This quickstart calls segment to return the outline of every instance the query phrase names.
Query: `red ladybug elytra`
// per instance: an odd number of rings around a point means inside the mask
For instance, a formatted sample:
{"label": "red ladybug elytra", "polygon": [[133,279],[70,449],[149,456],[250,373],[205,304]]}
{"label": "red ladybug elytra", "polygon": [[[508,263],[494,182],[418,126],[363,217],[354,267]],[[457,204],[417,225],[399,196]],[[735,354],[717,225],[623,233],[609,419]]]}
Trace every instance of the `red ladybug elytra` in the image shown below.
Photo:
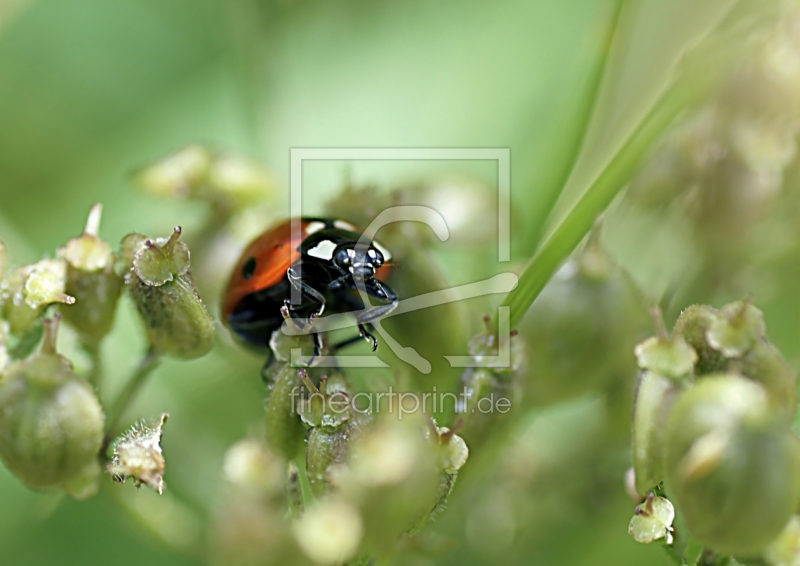
{"label": "red ladybug elytra", "polygon": [[[362,233],[347,221],[304,217],[300,221],[300,239],[292,239],[292,220],[285,220],[266,231],[248,246],[234,268],[223,298],[222,319],[238,337],[255,346],[267,347],[272,333],[282,325],[286,311],[294,318],[312,318],[326,312],[350,312],[365,309],[355,285],[363,285],[368,295],[383,303],[360,313],[357,318],[360,336],[371,342],[374,351],[377,347],[377,339],[366,329],[369,322],[387,314],[397,306],[397,295],[384,283],[389,276],[391,255],[388,250],[374,240],[367,245],[357,245]],[[301,293],[301,304],[291,304],[290,296],[292,286]],[[319,334],[315,334],[317,347],[319,353]]]}

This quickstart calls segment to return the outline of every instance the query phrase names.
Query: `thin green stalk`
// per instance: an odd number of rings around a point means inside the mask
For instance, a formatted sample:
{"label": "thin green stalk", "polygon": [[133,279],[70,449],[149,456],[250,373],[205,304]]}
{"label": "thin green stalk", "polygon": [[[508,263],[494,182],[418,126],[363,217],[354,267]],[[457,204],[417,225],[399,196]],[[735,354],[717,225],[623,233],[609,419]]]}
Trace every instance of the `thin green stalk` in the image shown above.
{"label": "thin green stalk", "polygon": [[87,376],[87,380],[99,394],[102,376],[102,361],[100,344],[86,341],[81,343],[81,345],[85,352],[90,356],[91,368]]}
{"label": "thin green stalk", "polygon": [[612,15],[600,48],[598,58],[590,74],[587,86],[573,115],[570,132],[565,136],[570,142],[569,147],[560,154],[564,157],[552,167],[555,172],[541,190],[545,197],[542,204],[536,208],[535,217],[531,220],[532,232],[528,235],[525,247],[532,251],[538,246],[544,229],[546,218],[553,208],[572,173],[585,144],[587,134],[595,116],[601,87],[607,72],[608,63],[618,30],[625,0],[618,0],[612,10]]}
{"label": "thin green stalk", "polygon": [[150,349],[144,356],[118,396],[112,405],[108,412],[107,427],[107,433],[112,434],[124,413],[148,377],[156,368],[159,364],[161,360],[160,356],[154,350]]}
{"label": "thin green stalk", "polygon": [[506,296],[501,306],[511,307],[511,326],[517,325],[541,291],[563,261],[577,246],[592,227],[596,219],[629,181],[643,156],[678,115],[707,92],[720,74],[721,62],[717,56],[684,72],[682,76],[671,85],[649,113],[632,133],[566,217],[528,263],[520,278],[518,286]]}

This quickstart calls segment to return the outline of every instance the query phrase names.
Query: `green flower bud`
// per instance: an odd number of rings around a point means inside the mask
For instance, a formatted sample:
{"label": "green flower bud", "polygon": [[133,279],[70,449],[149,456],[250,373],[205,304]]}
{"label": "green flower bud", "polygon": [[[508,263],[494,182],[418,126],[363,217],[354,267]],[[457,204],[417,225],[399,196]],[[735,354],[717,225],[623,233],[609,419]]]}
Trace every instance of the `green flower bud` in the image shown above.
{"label": "green flower bud", "polygon": [[290,523],[286,519],[285,501],[283,495],[285,489],[286,467],[282,459],[255,440],[247,439],[238,442],[229,448],[225,455],[223,471],[226,484],[221,505],[211,531],[211,563],[221,566],[283,566],[287,564],[307,564],[292,535]]}
{"label": "green flower bud", "polygon": [[[9,332],[32,347],[38,341],[39,335],[38,331],[41,317],[48,306],[55,303],[73,304],[75,299],[66,293],[66,263],[60,259],[45,259],[33,264],[21,267],[13,271],[2,283],[3,307],[3,317],[9,324]],[[18,349],[15,357],[21,357],[28,352]],[[32,336],[30,340],[25,339]]]}
{"label": "green flower bud", "polygon": [[748,302],[738,302],[727,305],[721,310],[720,315],[711,322],[707,332],[707,339],[710,346],[719,351],[728,358],[738,358],[744,355],[758,342],[765,336],[765,326],[762,312]]}
{"label": "green flower bud", "polygon": [[722,354],[708,343],[707,336],[708,331],[712,324],[716,322],[720,316],[719,311],[704,305],[692,305],[684,310],[679,317],[673,329],[673,335],[681,336],[694,350],[698,357],[695,367],[695,375],[702,375],[724,369],[724,358]]}
{"label": "green flower bud", "polygon": [[635,508],[634,517],[630,520],[628,531],[637,542],[648,543],[664,538],[667,545],[672,544],[673,538],[673,529],[672,524],[675,518],[675,511],[673,505],[668,499],[656,496],[650,491],[646,500]]}
{"label": "green flower bud", "polygon": [[57,322],[47,320],[44,344],[40,352],[6,367],[0,380],[0,457],[10,471],[28,486],[35,489],[60,488],[76,498],[89,497],[96,492],[100,475],[98,455],[103,440],[104,418],[102,409],[93,390],[85,380],[73,372],[71,362],[56,353],[55,346]]}
{"label": "green flower bud", "polygon": [[798,406],[798,375],[788,364],[777,348],[765,341],[760,340],[736,363],[741,374],[758,382],[765,388],[772,406],[789,421],[796,413]]}
{"label": "green flower bud", "polygon": [[141,189],[156,196],[179,199],[186,198],[206,201],[226,214],[264,200],[276,192],[276,182],[262,167],[250,161],[234,156],[216,154],[207,148],[196,144],[188,146],[137,172],[136,181]]}
{"label": "green flower bud", "polygon": [[383,554],[393,549],[401,535],[412,530],[417,530],[430,514],[440,495],[441,470],[438,464],[439,448],[427,438],[429,417],[416,413],[395,419],[393,414],[379,422],[354,443],[347,467],[338,467],[332,482],[339,487],[339,493],[349,501],[355,502],[361,511],[365,527],[364,539],[370,546],[367,550],[375,554]]}
{"label": "green flower bud", "polygon": [[163,413],[156,424],[150,425],[144,422],[138,423],[114,442],[112,460],[107,467],[107,471],[113,476],[114,480],[124,484],[127,479],[133,479],[134,484],[138,489],[143,484],[147,485],[162,495],[165,485],[163,478],[165,467],[165,461],[161,446],[161,438],[168,415]]}
{"label": "green flower bud", "polygon": [[282,364],[276,369],[268,383],[269,394],[265,406],[265,424],[267,444],[280,453],[288,460],[293,459],[302,447],[305,439],[304,427],[297,411],[299,406],[304,385],[297,369],[287,364]]}
{"label": "green flower bud", "polygon": [[284,485],[285,463],[274,454],[267,450],[263,443],[255,439],[245,439],[234,444],[226,451],[223,467],[223,473],[227,482],[238,489],[250,493],[254,496],[270,499],[282,493]]}
{"label": "green flower bud", "polygon": [[110,331],[113,325],[117,302],[122,289],[122,278],[115,273],[116,258],[109,245],[97,236],[102,208],[98,203],[92,209],[83,235],[70,240],[60,254],[66,262],[66,292],[76,298],[76,304],[64,307],[61,311],[64,319],[78,331],[84,343],[96,346]]}
{"label": "green flower bud", "polygon": [[198,145],[189,145],[164,158],[160,161],[137,172],[135,178],[138,185],[142,190],[159,197],[184,198],[196,195],[205,186],[212,159],[211,152],[205,147]]}
{"label": "green flower bud", "polygon": [[667,490],[692,536],[704,545],[719,553],[752,556],[760,554],[779,534],[796,510],[800,489],[800,443],[795,435],[775,420],[770,410],[766,393],[761,385],[743,377],[727,374],[717,374],[704,378],[683,394],[675,404],[670,415],[665,438],[665,469]]}
{"label": "green flower bud", "polygon": [[525,402],[548,404],[590,393],[596,393],[618,389],[632,389],[637,372],[629,352],[641,336],[646,320],[640,294],[632,280],[600,247],[599,235],[596,231],[582,252],[563,266],[543,290],[526,315],[519,329],[528,344],[528,360],[530,371],[525,382]]}
{"label": "green flower bud", "polygon": [[293,524],[293,532],[300,548],[314,563],[325,565],[341,564],[355,557],[365,531],[364,522],[358,509],[350,503],[340,498],[318,502],[307,510],[303,517]]}
{"label": "green flower bud", "polygon": [[300,400],[298,411],[303,422],[311,428],[306,447],[306,469],[309,482],[316,496],[322,496],[327,492],[329,485],[329,470],[332,466],[346,462],[352,442],[358,439],[365,424],[360,414],[353,411],[346,381],[340,372],[334,372],[330,378],[323,376],[320,380],[319,389],[312,383],[305,370],[298,370],[310,393],[310,398]]}
{"label": "green flower bud", "polygon": [[[167,240],[145,240],[133,255],[131,269],[126,275],[126,281],[146,330],[152,348],[158,353],[184,359],[198,358],[208,353],[214,343],[214,332],[213,323],[198,293],[191,276],[189,250],[186,245],[177,241],[182,231],[177,226],[172,236]],[[130,258],[130,253],[143,238],[138,234],[132,234],[123,239],[123,258]]]}
{"label": "green flower bud", "polygon": [[237,210],[266,199],[277,191],[277,183],[262,167],[250,161],[231,155],[218,155],[212,162],[208,179],[210,196],[205,197],[224,201]]}
{"label": "green flower bud", "polygon": [[452,430],[445,427],[438,427],[432,422],[430,438],[438,452],[437,465],[440,471],[439,484],[433,504],[428,512],[422,516],[416,525],[409,529],[408,534],[412,535],[418,532],[434,517],[444,508],[456,482],[458,472],[468,460],[469,450],[463,439]]}
{"label": "green flower bud", "polygon": [[646,339],[635,347],[634,351],[640,368],[644,370],[676,380],[689,378],[698,359],[697,353],[681,336],[673,333],[672,338],[667,335],[660,309],[656,307],[653,311],[653,315],[656,322],[657,336]]}
{"label": "green flower bud", "polygon": [[[494,432],[497,432],[499,423],[507,424],[509,411],[522,399],[521,380],[524,374],[525,360],[524,344],[517,336],[517,332],[512,330],[510,338],[510,363],[508,367],[476,367],[466,368],[461,379],[461,398],[456,409],[465,423],[460,433],[474,445],[479,445]],[[486,331],[472,338],[469,343],[469,354],[479,361],[489,356],[496,356],[498,352],[499,340],[489,317],[485,316]]]}
{"label": "green flower bud", "polygon": [[645,371],[640,375],[636,390],[634,405],[632,429],[632,455],[636,492],[642,495],[647,493],[662,481],[664,472],[663,451],[666,426],[671,409],[686,385],[656,373]]}

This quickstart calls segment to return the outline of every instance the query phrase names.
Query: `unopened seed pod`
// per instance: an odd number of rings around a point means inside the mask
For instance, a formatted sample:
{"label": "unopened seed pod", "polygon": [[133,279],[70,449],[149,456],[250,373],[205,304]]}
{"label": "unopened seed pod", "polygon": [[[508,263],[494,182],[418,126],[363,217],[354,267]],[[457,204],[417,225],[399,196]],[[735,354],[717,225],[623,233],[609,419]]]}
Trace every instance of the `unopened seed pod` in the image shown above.
{"label": "unopened seed pod", "polygon": [[297,369],[288,364],[282,364],[274,372],[268,384],[270,390],[265,406],[265,429],[267,444],[281,454],[288,460],[294,458],[302,447],[304,440],[304,428],[298,412],[299,405],[304,394],[305,386],[299,374]]}
{"label": "unopened seed pod", "polygon": [[664,442],[666,489],[691,535],[701,543],[719,553],[746,556],[757,556],[777,537],[797,508],[800,491],[800,443],[796,435],[771,413],[766,392],[760,384],[738,375],[717,374],[703,378],[681,396],[671,411]]}
{"label": "unopened seed pod", "polygon": [[191,276],[189,250],[186,245],[178,241],[181,231],[177,226],[172,236],[167,240],[143,240],[140,234],[132,234],[123,239],[122,248],[123,263],[133,253],[130,267],[125,278],[153,349],[158,353],[182,359],[191,359],[204,356],[214,344],[214,330],[212,321],[198,293]]}
{"label": "unopened seed pod", "polygon": [[791,368],[777,348],[765,340],[760,340],[737,362],[740,373],[758,382],[765,388],[772,407],[789,422],[797,412],[798,404],[798,374]]}
{"label": "unopened seed pod", "polygon": [[341,372],[335,371],[328,376],[321,377],[319,389],[311,382],[305,370],[300,370],[300,375],[309,390],[310,396],[302,400],[299,410],[301,419],[310,429],[306,449],[306,469],[310,485],[316,496],[323,496],[329,489],[329,470],[332,466],[346,462],[353,442],[359,437],[365,424],[363,416],[353,409],[349,392],[349,385]]}
{"label": "unopened seed pod", "polygon": [[639,292],[630,277],[605,254],[596,232],[583,251],[563,266],[543,290],[526,315],[519,329],[521,335],[528,343],[528,361],[530,370],[525,381],[525,402],[545,405],[592,392],[600,392],[618,388],[631,390],[638,373],[629,352],[641,338],[647,320]]}
{"label": "unopened seed pod", "polygon": [[635,479],[635,488],[638,494],[645,495],[663,480],[663,446],[667,421],[672,407],[682,391],[688,386],[685,382],[678,381],[653,372],[643,371],[640,375],[635,394],[632,429],[632,456]]}
{"label": "unopened seed pod", "polygon": [[73,371],[71,363],[55,351],[56,322],[48,321],[42,350],[24,360],[7,366],[0,379],[0,456],[8,469],[26,485],[35,489],[60,488],[76,498],[85,498],[96,493],[101,472],[98,457],[104,430],[104,414],[95,394],[90,385]]}
{"label": "unopened seed pod", "polygon": [[[509,414],[522,398],[521,383],[526,369],[524,344],[515,331],[501,337],[492,324],[489,316],[484,316],[486,330],[471,339],[468,346],[469,353],[476,362],[476,367],[467,367],[462,375],[460,398],[456,406],[456,411],[464,423],[459,433],[473,445],[479,445],[495,432],[499,431],[499,426],[510,424]],[[497,367],[481,367],[479,363],[491,357],[500,357],[504,349],[510,356],[507,365],[498,364]]]}
{"label": "unopened seed pod", "polygon": [[102,207],[98,204],[93,207],[83,234],[70,240],[60,254],[66,262],[66,293],[76,298],[75,304],[63,307],[61,311],[65,320],[78,331],[83,342],[87,344],[96,345],[109,333],[113,325],[117,304],[123,285],[122,279],[115,271],[116,257],[107,243],[98,237],[99,224]]}

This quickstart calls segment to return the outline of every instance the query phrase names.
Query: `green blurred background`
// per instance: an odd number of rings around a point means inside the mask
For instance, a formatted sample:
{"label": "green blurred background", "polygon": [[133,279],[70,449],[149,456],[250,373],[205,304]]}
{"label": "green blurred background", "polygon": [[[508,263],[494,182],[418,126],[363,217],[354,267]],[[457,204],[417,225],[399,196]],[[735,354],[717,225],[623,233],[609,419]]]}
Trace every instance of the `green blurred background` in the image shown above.
{"label": "green blurred background", "polygon": [[[0,233],[16,265],[37,260],[79,233],[92,203],[105,205],[101,235],[113,244],[132,231],[164,236],[177,223],[189,234],[203,224],[207,211],[201,204],[158,200],[135,191],[131,171],[195,140],[255,159],[273,172],[280,187],[287,187],[290,147],[509,147],[512,155],[513,257],[516,267],[529,257],[540,235],[568,209],[654,99],[683,50],[703,35],[733,3],[726,1],[627,2],[587,140],[566,189],[546,190],[576,147],[575,122],[587,103],[586,95],[616,3],[602,0],[529,0],[406,2],[283,0],[273,2],[206,0],[0,0]],[[603,417],[597,399],[583,398],[548,409],[520,427],[511,454],[497,455],[496,468],[470,480],[432,529],[452,552],[410,552],[409,564],[666,564],[662,551],[637,544],[625,533],[633,506],[623,492],[621,472],[628,466],[624,449],[606,454],[594,428]],[[190,363],[165,362],[130,410],[130,419],[169,411],[171,418],[164,438],[170,493],[202,520],[213,514],[220,490],[222,457],[227,446],[261,426],[263,389],[257,377],[260,360],[224,342],[211,355]],[[109,484],[102,495],[85,502],[59,501],[29,491],[0,467],[0,565],[89,564],[202,564],[203,549],[190,556],[162,542],[148,529],[184,525],[173,537],[191,542],[202,528],[179,507],[160,511],[160,524],[150,528],[137,514],[155,494]],[[697,277],[695,244],[685,239],[685,221],[662,208],[642,210],[617,206],[607,221],[607,241],[619,262],[629,269],[649,300],[659,300],[683,278]],[[769,275],[737,285],[696,288],[686,298],[719,306],[750,291],[765,312],[771,338],[795,364],[798,344],[796,186],[790,174],[782,221],[785,252],[773,264],[758,267],[755,254],[742,259]],[[493,169],[443,162],[385,166],[354,163],[312,170],[304,189],[304,213],[320,214],[344,177],[385,188],[457,174],[493,184]],[[146,347],[127,301],[104,350],[107,397],[115,392]],[[272,218],[286,215],[288,198],[276,196]],[[529,461],[535,461],[538,480],[531,480]],[[454,272],[450,279],[460,281],[474,274]]]}

